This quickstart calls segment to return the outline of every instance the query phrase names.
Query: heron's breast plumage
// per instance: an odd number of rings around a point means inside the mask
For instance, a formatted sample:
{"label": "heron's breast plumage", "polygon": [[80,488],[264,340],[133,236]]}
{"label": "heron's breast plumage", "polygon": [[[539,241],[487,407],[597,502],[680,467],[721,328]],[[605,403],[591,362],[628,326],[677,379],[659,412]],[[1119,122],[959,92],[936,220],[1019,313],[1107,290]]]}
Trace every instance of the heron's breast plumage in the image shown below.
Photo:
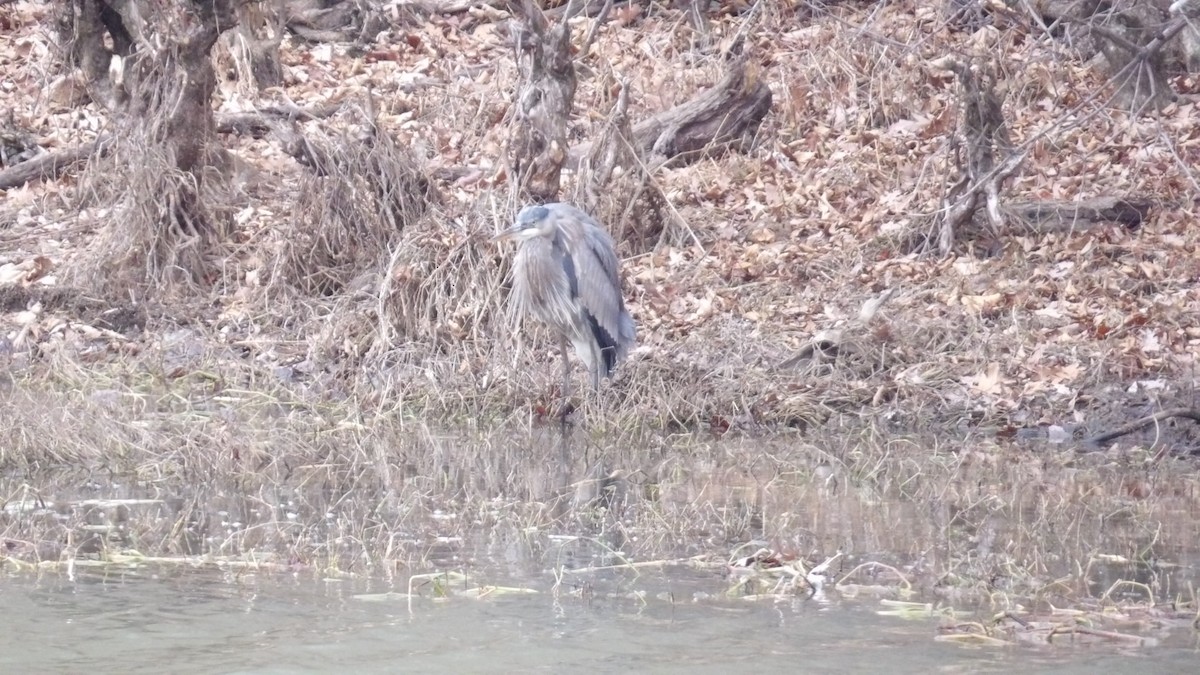
{"label": "heron's breast plumage", "polygon": [[559,259],[559,254],[550,240],[539,237],[522,243],[515,260],[514,281],[514,295],[522,313],[530,314],[560,330],[568,331],[578,322],[578,305],[571,292],[570,284]]}
{"label": "heron's breast plumage", "polygon": [[611,238],[584,213],[570,207],[574,218],[560,218],[549,234],[528,239],[521,244],[514,262],[513,296],[519,313],[534,316],[558,330],[569,340],[592,371],[597,383],[600,377],[608,375],[633,345],[636,338],[633,320],[625,308],[621,290],[616,253]]}

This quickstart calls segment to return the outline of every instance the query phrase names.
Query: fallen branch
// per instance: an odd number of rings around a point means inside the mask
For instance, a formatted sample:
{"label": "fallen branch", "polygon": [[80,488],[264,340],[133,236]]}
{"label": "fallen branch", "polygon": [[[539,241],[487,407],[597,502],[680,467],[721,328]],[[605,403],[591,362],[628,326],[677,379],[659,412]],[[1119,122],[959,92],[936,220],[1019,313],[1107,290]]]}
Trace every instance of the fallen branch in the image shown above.
{"label": "fallen branch", "polygon": [[56,179],[76,165],[84,162],[94,155],[103,156],[110,151],[112,144],[112,137],[105,137],[90,144],[47,153],[0,171],[0,189],[11,189],[39,179]]}
{"label": "fallen branch", "polygon": [[216,130],[220,133],[239,133],[259,138],[273,131],[280,123],[306,119],[311,120],[328,118],[342,108],[337,104],[326,105],[315,108],[303,108],[290,104],[279,106],[271,106],[250,112],[232,113],[219,113],[216,117]]}
{"label": "fallen branch", "polygon": [[[608,0],[589,0],[587,3],[571,11],[570,6],[575,3],[567,2],[557,7],[545,10],[544,13],[548,18],[559,19],[570,10],[571,12],[570,16],[594,16],[603,9]],[[626,1],[612,3],[612,9],[620,9],[633,4],[632,0],[624,0]]]}
{"label": "fallen branch", "polygon": [[412,5],[430,14],[447,15],[461,14],[477,8],[488,7],[495,9],[503,5],[505,0],[419,0]]}
{"label": "fallen branch", "polygon": [[1173,417],[1187,418],[1200,423],[1200,410],[1188,408],[1176,408],[1162,411],[1139,419],[1124,425],[1112,431],[1098,435],[1089,439],[1084,443],[1088,446],[1094,446],[1102,444]]}
{"label": "fallen branch", "polygon": [[[768,86],[758,75],[757,68],[750,66],[743,55],[731,60],[721,81],[684,103],[646,119],[633,127],[633,142],[640,154],[660,162],[674,160],[686,162],[746,145],[753,139],[772,104],[772,95]],[[591,153],[591,142],[572,148],[567,166],[575,168]]]}
{"label": "fallen branch", "polygon": [[1077,231],[1099,223],[1117,223],[1130,229],[1138,228],[1147,219],[1155,203],[1149,199],[1139,198],[1104,197],[1078,201],[1039,201],[1012,203],[1005,206],[1003,210],[1013,221],[1030,231],[1038,233]]}

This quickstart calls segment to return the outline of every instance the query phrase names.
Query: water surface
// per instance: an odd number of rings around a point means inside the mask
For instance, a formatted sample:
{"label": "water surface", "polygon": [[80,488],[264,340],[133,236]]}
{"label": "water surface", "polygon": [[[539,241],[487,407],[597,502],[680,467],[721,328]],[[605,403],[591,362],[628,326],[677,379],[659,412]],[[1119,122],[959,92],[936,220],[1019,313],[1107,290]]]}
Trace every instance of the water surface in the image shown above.
{"label": "water surface", "polygon": [[281,575],[233,577],[211,572],[167,570],[157,575],[88,576],[71,582],[61,576],[5,579],[0,588],[0,672],[125,673],[540,672],[624,673],[629,672],[868,672],[885,666],[889,672],[1007,672],[1019,667],[1040,672],[1195,672],[1198,638],[1191,630],[1174,630],[1155,648],[1124,648],[1110,645],[979,648],[936,642],[937,619],[905,620],[877,615],[875,602],[831,600],[824,604],[800,597],[781,601],[748,601],[707,595],[722,588],[710,574],[681,571],[640,577],[637,593],[625,592],[620,579],[600,580],[587,597],[559,592],[499,596],[483,600],[418,598],[410,605],[406,598],[381,594],[406,591],[376,582],[318,580]]}

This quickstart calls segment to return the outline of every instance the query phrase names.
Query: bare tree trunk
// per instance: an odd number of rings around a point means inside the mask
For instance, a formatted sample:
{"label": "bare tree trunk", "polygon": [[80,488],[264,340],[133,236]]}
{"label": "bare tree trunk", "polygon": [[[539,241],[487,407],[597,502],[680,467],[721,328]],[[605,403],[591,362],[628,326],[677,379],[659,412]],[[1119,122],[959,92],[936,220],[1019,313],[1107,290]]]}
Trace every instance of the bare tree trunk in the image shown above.
{"label": "bare tree trunk", "polygon": [[1004,182],[1019,168],[1024,156],[1013,151],[999,98],[995,92],[996,76],[992,65],[977,60],[961,61],[948,57],[938,61],[935,65],[954,72],[958,78],[961,113],[958,132],[950,141],[959,174],[958,180],[947,190],[938,218],[939,224],[937,236],[939,253],[946,256],[953,247],[958,230],[973,224],[982,197],[988,222],[994,237],[1003,229],[1004,219],[1000,199],[1000,191]]}
{"label": "bare tree trunk", "polygon": [[125,72],[130,81],[131,103],[124,115],[125,121],[148,132],[149,141],[170,146],[175,157],[175,168],[189,173],[199,168],[210,158],[210,149],[214,145],[215,125],[211,102],[216,86],[216,78],[210,58],[210,51],[223,31],[236,25],[232,0],[209,2],[194,0],[192,11],[200,23],[171,45],[155,54],[139,54]]}
{"label": "bare tree trunk", "polygon": [[514,111],[514,128],[507,150],[510,182],[519,193],[539,202],[552,202],[558,197],[561,171],[568,158],[568,122],[577,83],[571,53],[569,20],[574,14],[569,8],[562,20],[551,27],[542,11],[530,0],[513,0],[510,10],[522,19],[514,38],[522,79]]}
{"label": "bare tree trunk", "polygon": [[[243,4],[238,7],[238,26],[223,35],[220,41],[217,61],[219,66],[233,71],[239,83],[245,84],[249,91],[259,91],[283,84],[283,71],[280,56],[280,46],[286,34],[286,10],[283,0],[261,0],[257,2]],[[222,64],[221,55],[226,55],[229,62]]]}
{"label": "bare tree trunk", "polygon": [[211,101],[217,82],[210,52],[222,33],[238,25],[234,0],[174,0],[164,3],[147,0],[72,0],[70,22],[73,39],[70,57],[83,69],[92,98],[109,109],[116,130],[111,162],[139,158],[118,173],[105,164],[88,168],[93,185],[116,191],[110,240],[98,253],[91,274],[108,278],[132,271],[142,284],[180,277],[194,281],[202,275],[204,245],[222,236],[217,208],[203,196],[221,179],[219,169],[228,159],[216,140],[216,128]]}
{"label": "bare tree trunk", "polygon": [[607,226],[617,241],[630,247],[631,252],[640,253],[651,249],[659,242],[669,212],[666,199],[652,178],[651,171],[633,140],[633,133],[628,117],[629,88],[627,83],[621,83],[620,93],[603,132],[578,165],[577,200],[585,210]]}
{"label": "bare tree trunk", "polygon": [[[89,95],[93,100],[110,109],[116,109],[123,101],[122,92],[113,84],[110,69],[113,57],[128,58],[134,52],[134,41],[119,15],[110,5],[99,0],[71,0],[70,15],[65,23],[65,36],[70,47],[67,57],[69,63],[80,68],[84,74]],[[106,35],[112,46],[106,45]]]}

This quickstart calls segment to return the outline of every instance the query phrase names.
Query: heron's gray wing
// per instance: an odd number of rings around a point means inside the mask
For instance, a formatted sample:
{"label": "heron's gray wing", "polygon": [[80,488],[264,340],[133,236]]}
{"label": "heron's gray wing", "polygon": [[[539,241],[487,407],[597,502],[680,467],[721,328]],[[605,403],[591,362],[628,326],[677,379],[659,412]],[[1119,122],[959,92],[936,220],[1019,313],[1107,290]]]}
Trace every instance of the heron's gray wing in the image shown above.
{"label": "heron's gray wing", "polygon": [[570,249],[572,252],[583,250],[580,241],[585,241],[596,257],[612,285],[619,288],[620,282],[618,270],[619,263],[612,238],[598,221],[585,212],[569,204],[558,204],[565,216],[558,221],[560,230],[569,236],[573,245]]}
{"label": "heron's gray wing", "polygon": [[605,356],[606,365],[610,369],[624,352],[632,338],[632,323],[625,311],[618,271],[618,262],[612,240],[604,231],[581,220],[560,223],[560,230],[570,256],[577,286],[577,296]]}

